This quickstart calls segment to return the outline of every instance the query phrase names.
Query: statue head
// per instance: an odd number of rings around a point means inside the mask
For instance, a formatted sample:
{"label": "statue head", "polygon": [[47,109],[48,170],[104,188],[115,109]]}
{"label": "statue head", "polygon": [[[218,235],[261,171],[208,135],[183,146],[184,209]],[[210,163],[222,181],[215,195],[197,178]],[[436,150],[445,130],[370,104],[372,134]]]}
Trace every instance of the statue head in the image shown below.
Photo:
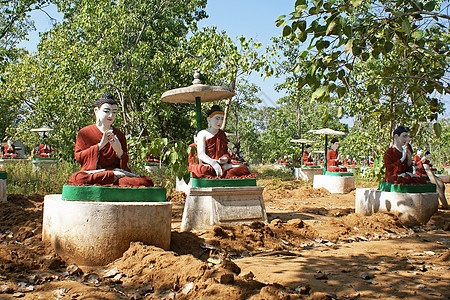
{"label": "statue head", "polygon": [[422,156],[423,152],[423,149],[420,147],[418,147],[417,150],[417,154],[418,156]]}
{"label": "statue head", "polygon": [[339,140],[337,138],[333,138],[330,142],[330,145],[331,149],[335,150],[336,151],[338,149],[339,145]]}
{"label": "statue head", "polygon": [[400,125],[395,129],[393,133],[394,143],[397,147],[401,147],[407,144],[410,139],[409,136],[410,129],[407,127]]}
{"label": "statue head", "polygon": [[210,128],[216,131],[220,129],[222,125],[224,118],[224,113],[222,109],[218,105],[214,105],[208,110],[207,115],[208,128]]}
{"label": "statue head", "polygon": [[312,148],[313,147],[309,144],[308,143],[305,147],[305,149],[309,154],[311,152]]}
{"label": "statue head", "polygon": [[103,125],[107,127],[111,126],[115,119],[118,111],[118,106],[116,101],[111,93],[105,93],[96,103],[94,110],[96,117],[96,123],[99,125]]}
{"label": "statue head", "polygon": [[431,159],[431,155],[430,151],[426,151],[424,155],[427,160],[430,160]]}

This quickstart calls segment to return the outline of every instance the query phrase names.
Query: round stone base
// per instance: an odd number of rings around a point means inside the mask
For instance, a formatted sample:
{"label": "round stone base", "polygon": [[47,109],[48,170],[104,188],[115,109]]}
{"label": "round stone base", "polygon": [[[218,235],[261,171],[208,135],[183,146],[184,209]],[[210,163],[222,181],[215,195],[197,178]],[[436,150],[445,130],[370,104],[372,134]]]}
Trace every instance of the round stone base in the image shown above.
{"label": "round stone base", "polygon": [[157,246],[166,250],[170,248],[171,224],[171,210],[172,204],[168,202],[105,202],[83,201],[70,201],[61,199],[61,194],[45,195],[44,202],[43,225],[43,240],[49,241],[55,249],[56,253],[69,263],[73,263],[82,266],[98,266],[105,265],[120,257],[129,247],[131,241],[140,241],[146,244]]}
{"label": "round stone base", "polygon": [[367,188],[357,188],[355,195],[355,212],[365,215],[370,215],[377,212],[390,212],[394,213],[399,217],[400,221],[406,225],[417,225],[427,223],[433,214],[437,211],[439,202],[438,195],[437,193],[400,193],[383,191]]}

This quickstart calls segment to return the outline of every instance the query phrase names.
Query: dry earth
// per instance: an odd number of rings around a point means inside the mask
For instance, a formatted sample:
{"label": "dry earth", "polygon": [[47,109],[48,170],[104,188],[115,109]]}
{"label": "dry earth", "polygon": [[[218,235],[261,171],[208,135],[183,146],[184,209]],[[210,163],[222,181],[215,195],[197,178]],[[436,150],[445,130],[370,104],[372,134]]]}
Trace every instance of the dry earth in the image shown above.
{"label": "dry earth", "polygon": [[331,195],[324,190],[303,186],[299,181],[287,181],[282,183],[260,182],[266,186],[264,197],[269,219],[269,224],[257,223],[240,226],[218,226],[206,231],[189,233],[179,231],[185,196],[181,193],[173,193],[169,199],[174,202],[171,251],[133,242],[123,256],[105,267],[88,269],[66,264],[41,239],[43,195],[8,195],[8,202],[0,205],[0,299],[244,299],[370,299],[374,298],[433,299],[448,299],[450,295],[449,249],[450,241],[449,229],[450,211],[439,210],[425,226],[408,228],[402,225],[393,215],[381,214],[365,217],[354,213],[354,192],[344,195]]}

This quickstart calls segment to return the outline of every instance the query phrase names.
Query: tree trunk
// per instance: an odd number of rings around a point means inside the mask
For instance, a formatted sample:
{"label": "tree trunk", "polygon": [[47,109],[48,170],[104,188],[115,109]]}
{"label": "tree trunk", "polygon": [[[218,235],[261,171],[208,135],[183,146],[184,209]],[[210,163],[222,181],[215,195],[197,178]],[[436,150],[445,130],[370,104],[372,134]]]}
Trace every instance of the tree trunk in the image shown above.
{"label": "tree trunk", "polygon": [[[297,116],[298,132],[298,138],[301,139],[301,118],[300,105],[298,101],[297,103]],[[299,102],[299,99],[298,100]]]}
{"label": "tree trunk", "polygon": [[[230,98],[226,100],[226,105],[224,111],[224,119],[223,123],[221,127],[221,128],[224,132],[227,124],[227,121],[229,113],[230,103],[231,105],[231,99],[233,98]],[[236,73],[231,83],[231,88],[234,92],[235,89],[236,79]]]}

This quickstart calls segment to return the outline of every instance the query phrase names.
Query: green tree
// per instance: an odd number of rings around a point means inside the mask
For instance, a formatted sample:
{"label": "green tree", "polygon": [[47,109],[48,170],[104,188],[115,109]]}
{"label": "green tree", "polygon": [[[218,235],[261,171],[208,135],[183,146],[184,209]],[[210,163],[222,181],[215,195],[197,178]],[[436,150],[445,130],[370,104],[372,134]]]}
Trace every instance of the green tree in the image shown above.
{"label": "green tree", "polygon": [[[313,97],[327,101],[334,95],[346,104],[357,100],[361,105],[360,112],[366,109],[365,101],[378,102],[380,109],[387,110],[383,106],[387,98],[399,104],[400,100],[406,105],[414,103],[417,108],[422,108],[429,121],[437,119],[437,113],[442,111],[441,100],[433,95],[440,94],[450,93],[449,66],[449,16],[440,12],[446,8],[435,1],[385,0],[381,1],[359,0],[327,1],[317,0],[313,1],[297,0],[295,4],[295,11],[291,13],[290,17],[280,16],[276,22],[276,26],[283,26],[283,35],[293,40],[297,38],[302,42],[310,42],[304,55],[313,54],[303,65],[307,70],[299,81],[299,88],[307,85],[314,91]],[[362,76],[360,72],[367,64],[373,63],[373,68]],[[395,105],[400,109],[401,105]]]}
{"label": "green tree", "polygon": [[185,85],[192,75],[178,67],[184,58],[177,52],[180,40],[185,38],[190,28],[195,28],[195,23],[206,15],[203,10],[206,0],[161,1],[103,1],[58,1],[59,9],[64,15],[64,21],[42,37],[37,54],[9,67],[7,78],[10,86],[16,86],[10,97],[20,102],[20,109],[24,110],[23,119],[16,131],[9,132],[24,140],[30,139],[29,129],[44,124],[54,127],[57,146],[66,158],[72,157],[76,132],[82,127],[93,122],[92,104],[105,91],[111,91],[116,94],[121,110],[117,122],[127,134],[139,137],[166,137],[172,139],[182,139],[193,134],[189,127],[190,117],[188,108],[184,106],[175,106],[160,102],[160,95],[169,88]]}

